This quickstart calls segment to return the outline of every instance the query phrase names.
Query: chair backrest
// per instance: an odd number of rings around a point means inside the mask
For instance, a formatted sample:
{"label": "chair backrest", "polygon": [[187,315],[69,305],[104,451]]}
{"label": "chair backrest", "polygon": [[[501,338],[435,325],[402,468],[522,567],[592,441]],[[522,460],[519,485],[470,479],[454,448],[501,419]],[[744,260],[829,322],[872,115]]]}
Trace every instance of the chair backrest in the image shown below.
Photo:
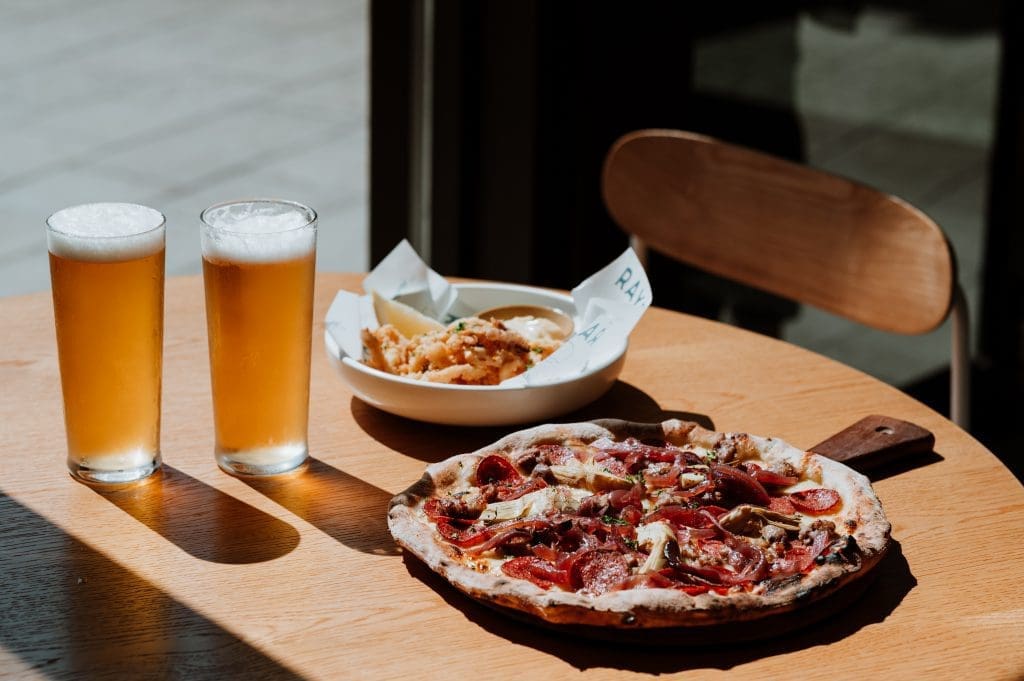
{"label": "chair backrest", "polygon": [[666,130],[648,130],[630,133],[617,141],[607,155],[603,175],[603,197],[612,216],[624,230],[660,252],[703,270],[812,305],[881,330],[909,334],[925,333],[937,327],[949,314],[956,285],[956,270],[952,251],[941,229],[923,213],[898,198],[830,174],[696,134]]}

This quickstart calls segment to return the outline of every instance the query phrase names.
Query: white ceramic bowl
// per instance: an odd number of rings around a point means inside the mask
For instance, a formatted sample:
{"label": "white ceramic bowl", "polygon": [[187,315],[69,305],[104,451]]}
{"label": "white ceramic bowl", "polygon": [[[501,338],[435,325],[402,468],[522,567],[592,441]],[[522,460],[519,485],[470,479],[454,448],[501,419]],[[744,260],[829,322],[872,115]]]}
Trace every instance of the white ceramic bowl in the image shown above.
{"label": "white ceramic bowl", "polygon": [[[593,358],[586,372],[562,381],[535,386],[514,387],[453,385],[434,383],[392,375],[369,367],[356,359],[343,355],[331,336],[325,332],[325,342],[328,354],[343,379],[359,399],[386,412],[412,419],[439,424],[469,426],[497,426],[538,422],[562,415],[584,406],[601,396],[613,385],[624,365],[627,343]],[[546,305],[560,309],[573,317],[578,326],[577,312],[570,296],[532,287],[510,284],[456,284],[461,300],[479,310],[506,305]]]}

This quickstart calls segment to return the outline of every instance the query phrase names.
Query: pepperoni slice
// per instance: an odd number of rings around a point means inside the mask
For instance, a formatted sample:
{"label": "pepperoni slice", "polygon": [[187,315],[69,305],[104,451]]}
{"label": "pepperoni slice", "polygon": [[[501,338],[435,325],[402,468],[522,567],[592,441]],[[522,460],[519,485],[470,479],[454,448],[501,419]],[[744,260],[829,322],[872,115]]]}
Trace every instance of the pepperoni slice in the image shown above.
{"label": "pepperoni slice", "polygon": [[478,465],[476,471],[476,481],[477,485],[482,485],[490,483],[499,483],[518,482],[522,480],[522,476],[508,460],[498,455],[489,455],[481,460]]}
{"label": "pepperoni slice", "polygon": [[519,579],[525,579],[544,589],[549,589],[556,584],[563,584],[568,581],[565,573],[542,559],[531,556],[523,556],[505,562],[501,567],[502,572],[508,576]]}
{"label": "pepperoni slice", "polygon": [[792,493],[789,498],[795,508],[800,511],[813,515],[825,514],[836,510],[841,503],[841,496],[834,490],[823,488],[815,488]]}
{"label": "pepperoni slice", "polygon": [[770,510],[788,515],[792,515],[797,512],[793,503],[788,496],[783,496],[781,497],[772,497],[768,506]]}
{"label": "pepperoni slice", "polygon": [[583,551],[573,562],[569,569],[570,583],[578,590],[583,590],[595,595],[599,595],[613,589],[617,585],[629,577],[630,571],[625,559],[622,555],[616,552],[597,549]]}

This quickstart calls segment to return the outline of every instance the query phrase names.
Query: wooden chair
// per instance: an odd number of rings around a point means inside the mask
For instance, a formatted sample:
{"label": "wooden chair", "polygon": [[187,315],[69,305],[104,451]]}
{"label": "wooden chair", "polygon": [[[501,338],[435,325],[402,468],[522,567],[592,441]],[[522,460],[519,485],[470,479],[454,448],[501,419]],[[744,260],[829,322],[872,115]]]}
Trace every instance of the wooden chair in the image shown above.
{"label": "wooden chair", "polygon": [[951,419],[966,429],[969,417],[968,323],[965,298],[956,278],[956,265],[950,244],[936,223],[905,201],[843,178],[697,134],[668,130],[644,130],[625,135],[613,145],[605,160],[602,184],[604,200],[613,218],[628,234],[642,260],[647,246],[699,269],[819,308],[883,331],[919,335],[936,329],[952,312]]}

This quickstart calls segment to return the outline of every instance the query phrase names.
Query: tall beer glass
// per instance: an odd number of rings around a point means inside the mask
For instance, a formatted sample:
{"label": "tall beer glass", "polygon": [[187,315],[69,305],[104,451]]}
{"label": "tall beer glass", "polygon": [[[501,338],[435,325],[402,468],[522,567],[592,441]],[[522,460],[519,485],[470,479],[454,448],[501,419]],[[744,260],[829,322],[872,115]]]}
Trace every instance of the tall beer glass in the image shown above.
{"label": "tall beer glass", "polygon": [[47,219],[47,237],[68,450],[67,464],[72,475],[87,482],[124,483],[139,480],[153,473],[160,465],[160,421],[164,286],[165,216],[149,207],[123,203],[98,203],[65,208]]}
{"label": "tall beer glass", "polygon": [[201,213],[201,233],[215,432],[215,453],[219,467],[231,473],[247,475],[269,475],[291,470],[306,460],[311,339],[317,215],[312,209],[294,202],[266,199],[258,199],[215,204]]}

